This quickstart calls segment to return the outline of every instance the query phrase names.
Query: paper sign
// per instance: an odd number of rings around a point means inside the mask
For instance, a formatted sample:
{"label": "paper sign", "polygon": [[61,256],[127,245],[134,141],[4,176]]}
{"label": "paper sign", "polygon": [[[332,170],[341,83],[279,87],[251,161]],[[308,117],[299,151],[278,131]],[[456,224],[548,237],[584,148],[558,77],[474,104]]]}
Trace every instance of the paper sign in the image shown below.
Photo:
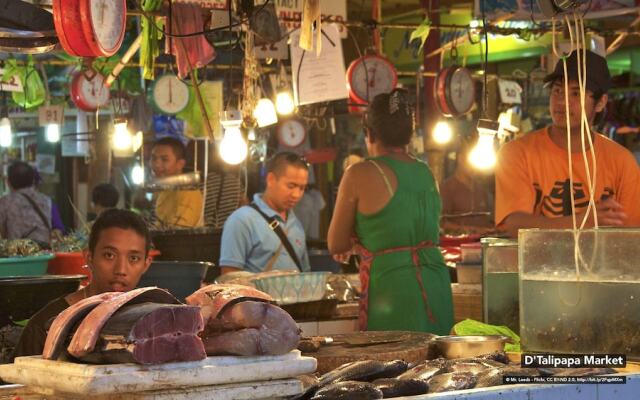
{"label": "paper sign", "polygon": [[38,112],[39,122],[39,126],[46,126],[52,124],[57,124],[61,126],[63,125],[64,117],[64,105],[55,105],[53,106],[43,106],[39,107]]}
{"label": "paper sign", "polygon": [[286,38],[278,42],[271,44],[266,43],[262,45],[258,45],[254,47],[254,54],[257,59],[269,59],[284,60],[288,59],[289,54],[288,49],[287,40]]}
{"label": "paper sign", "polygon": [[522,102],[521,95],[522,89],[518,83],[514,81],[504,80],[500,79],[498,82],[499,90],[500,92],[501,102],[505,104],[521,104]]}
{"label": "paper sign", "polygon": [[[17,75],[13,75],[8,81],[4,81],[0,82],[0,91],[23,92],[23,87],[20,79]],[[0,67],[0,77],[4,76],[4,69]]]}
{"label": "paper sign", "polygon": [[55,155],[46,154],[42,154],[38,153],[36,156],[36,166],[39,172],[46,174],[55,174],[56,159]]}
{"label": "paper sign", "polygon": [[295,32],[291,38],[290,48],[291,52],[294,94],[296,104],[301,105],[328,101],[347,98],[346,75],[341,41],[338,28],[335,24],[322,24],[323,33],[322,53],[316,57],[315,51],[311,52],[306,52],[299,47],[299,32]]}

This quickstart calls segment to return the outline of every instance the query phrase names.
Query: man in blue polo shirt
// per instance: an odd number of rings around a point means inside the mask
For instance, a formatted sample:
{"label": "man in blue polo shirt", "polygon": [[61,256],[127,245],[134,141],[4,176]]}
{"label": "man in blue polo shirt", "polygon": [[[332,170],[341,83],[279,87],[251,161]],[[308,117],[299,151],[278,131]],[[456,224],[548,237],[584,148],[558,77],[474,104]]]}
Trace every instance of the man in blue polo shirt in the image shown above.
{"label": "man in blue polo shirt", "polygon": [[256,194],[251,205],[241,207],[228,217],[224,225],[222,234],[220,264],[222,274],[242,270],[250,272],[260,272],[274,270],[292,270],[299,269],[305,271],[310,269],[303,226],[295,215],[292,209],[303,196],[308,179],[308,165],[300,156],[290,152],[282,152],[275,155],[267,164],[266,189],[263,194]]}

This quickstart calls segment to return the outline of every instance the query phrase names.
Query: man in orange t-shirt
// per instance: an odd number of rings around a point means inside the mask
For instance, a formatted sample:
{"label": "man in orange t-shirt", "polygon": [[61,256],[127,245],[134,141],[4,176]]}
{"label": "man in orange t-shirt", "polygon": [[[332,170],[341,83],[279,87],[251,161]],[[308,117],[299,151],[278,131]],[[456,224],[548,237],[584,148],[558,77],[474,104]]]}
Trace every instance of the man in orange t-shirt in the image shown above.
{"label": "man in orange t-shirt", "polygon": [[[582,152],[580,119],[581,115],[580,92],[577,75],[577,56],[575,51],[567,58],[569,111],[569,122],[571,137],[573,186],[571,190],[569,166],[564,74],[562,61],[558,62],[553,73],[545,78],[546,82],[551,83],[550,106],[552,125],[544,129],[532,132],[503,146],[499,153],[496,171],[496,204],[495,223],[515,237],[521,228],[569,228],[573,227],[571,197],[572,192],[578,224],[582,221],[589,203],[589,182]],[[594,194],[599,226],[640,226],[640,170],[634,157],[627,149],[602,135],[592,132],[593,149],[588,148],[589,144],[586,138],[588,166],[592,177],[594,172],[591,152],[595,152],[596,162],[596,180]],[[586,65],[587,70],[585,104],[584,113],[591,125],[597,113],[603,111],[608,100],[607,91],[611,85],[609,72],[605,58],[587,50]],[[587,226],[594,226],[593,216],[591,212]]]}

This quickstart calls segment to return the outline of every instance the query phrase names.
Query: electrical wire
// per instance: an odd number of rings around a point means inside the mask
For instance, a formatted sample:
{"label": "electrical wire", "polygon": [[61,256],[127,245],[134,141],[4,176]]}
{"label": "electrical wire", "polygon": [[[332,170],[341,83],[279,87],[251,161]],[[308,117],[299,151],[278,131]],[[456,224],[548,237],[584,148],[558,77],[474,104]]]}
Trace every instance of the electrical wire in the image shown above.
{"label": "electrical wire", "polygon": [[488,107],[488,92],[487,88],[488,76],[488,61],[489,47],[487,27],[487,23],[485,9],[485,0],[480,0],[481,14],[482,19],[483,23],[483,34],[485,41],[485,55],[483,63],[483,88],[482,111],[482,115],[486,118],[488,115],[487,109]]}

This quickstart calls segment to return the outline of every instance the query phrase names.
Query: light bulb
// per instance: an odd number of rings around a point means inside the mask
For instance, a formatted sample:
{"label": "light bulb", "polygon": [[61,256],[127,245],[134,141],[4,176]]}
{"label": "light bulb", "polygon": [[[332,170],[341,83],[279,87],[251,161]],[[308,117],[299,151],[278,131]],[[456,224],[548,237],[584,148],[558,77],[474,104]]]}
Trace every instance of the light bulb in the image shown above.
{"label": "light bulb", "polygon": [[471,165],[480,170],[491,170],[495,165],[497,160],[494,143],[494,139],[499,129],[499,125],[497,122],[485,119],[479,119],[477,128],[479,136],[477,144],[469,153],[468,159]]}
{"label": "light bulb", "polygon": [[143,144],[143,131],[139,131],[133,136],[132,141],[132,151],[137,152]]}
{"label": "light bulb", "polygon": [[434,141],[439,144],[446,144],[450,142],[453,136],[453,134],[450,125],[445,121],[440,121],[436,123],[433,129],[432,136]]}
{"label": "light bulb", "polygon": [[128,128],[126,120],[117,120],[114,125],[114,133],[112,139],[112,145],[115,150],[127,150],[132,148],[132,144],[133,140]]}
{"label": "light bulb", "polygon": [[144,183],[144,171],[143,167],[139,164],[136,164],[132,169],[131,173],[131,177],[132,181],[135,185],[140,185]]}
{"label": "light bulb", "polygon": [[10,147],[12,143],[12,131],[10,121],[7,117],[0,118],[0,147]]}
{"label": "light bulb", "polygon": [[258,102],[254,110],[253,115],[256,120],[259,127],[263,127],[267,126],[272,125],[278,122],[276,111],[273,103],[270,99],[262,98]]}
{"label": "light bulb", "polygon": [[256,140],[256,136],[255,131],[252,127],[248,132],[248,137],[246,138],[250,141],[254,141]]}
{"label": "light bulb", "polygon": [[48,142],[55,143],[59,141],[60,139],[60,125],[55,123],[51,124],[46,125],[46,138]]}
{"label": "light bulb", "polygon": [[276,109],[279,115],[288,115],[292,113],[295,109],[295,105],[292,97],[289,91],[282,91],[277,94],[276,99]]}
{"label": "light bulb", "polygon": [[242,162],[246,159],[248,151],[247,144],[242,136],[240,129],[236,126],[235,126],[225,128],[224,136],[220,144],[219,149],[220,155],[224,162],[232,165],[236,165]]}

